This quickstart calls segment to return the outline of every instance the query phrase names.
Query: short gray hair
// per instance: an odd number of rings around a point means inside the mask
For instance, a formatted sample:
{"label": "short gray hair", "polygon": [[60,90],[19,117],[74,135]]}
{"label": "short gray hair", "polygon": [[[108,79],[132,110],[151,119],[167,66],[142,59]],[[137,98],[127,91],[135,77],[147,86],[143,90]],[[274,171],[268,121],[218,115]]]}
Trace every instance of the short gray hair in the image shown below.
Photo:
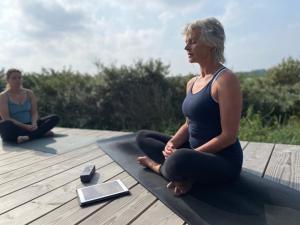
{"label": "short gray hair", "polygon": [[192,30],[198,30],[200,33],[200,41],[209,46],[214,47],[213,58],[218,62],[224,63],[225,61],[224,52],[225,34],[224,29],[222,25],[217,19],[212,17],[213,18],[208,18],[194,21],[190,23],[189,23],[185,26],[183,31],[183,35],[187,35],[191,33]]}

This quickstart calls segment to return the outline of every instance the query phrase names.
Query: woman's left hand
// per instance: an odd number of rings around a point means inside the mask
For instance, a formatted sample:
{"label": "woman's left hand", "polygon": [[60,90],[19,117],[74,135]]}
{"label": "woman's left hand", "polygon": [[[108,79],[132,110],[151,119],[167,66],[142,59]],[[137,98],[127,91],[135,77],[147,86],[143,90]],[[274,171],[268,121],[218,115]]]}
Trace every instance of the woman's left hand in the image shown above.
{"label": "woman's left hand", "polygon": [[32,127],[35,129],[37,129],[38,128],[37,123],[32,123]]}
{"label": "woman's left hand", "polygon": [[29,126],[30,131],[33,131],[37,129],[37,125],[38,124],[34,123],[30,125]]}

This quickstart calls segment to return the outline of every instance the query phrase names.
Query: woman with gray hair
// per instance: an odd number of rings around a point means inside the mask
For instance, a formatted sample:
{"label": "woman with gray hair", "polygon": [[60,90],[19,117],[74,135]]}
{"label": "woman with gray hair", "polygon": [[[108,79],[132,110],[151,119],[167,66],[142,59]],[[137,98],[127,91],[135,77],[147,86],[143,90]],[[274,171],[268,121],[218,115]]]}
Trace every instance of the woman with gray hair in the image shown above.
{"label": "woman with gray hair", "polygon": [[140,164],[160,174],[171,182],[167,186],[177,195],[181,195],[187,193],[191,188],[194,183],[202,184],[220,184],[232,181],[238,177],[241,171],[243,158],[243,153],[238,138],[237,138],[242,107],[242,97],[239,82],[236,76],[227,68],[222,64],[225,62],[224,51],[225,33],[222,25],[216,18],[209,18],[195,21],[186,25],[183,32],[186,44],[185,49],[187,52],[189,62],[199,64],[200,68],[200,72],[187,83],[186,92],[186,97],[183,102],[182,109],[186,121],[172,137],[155,131],[144,130],[139,132],[137,138],[137,142],[139,146],[147,156],[142,156],[137,159]]}

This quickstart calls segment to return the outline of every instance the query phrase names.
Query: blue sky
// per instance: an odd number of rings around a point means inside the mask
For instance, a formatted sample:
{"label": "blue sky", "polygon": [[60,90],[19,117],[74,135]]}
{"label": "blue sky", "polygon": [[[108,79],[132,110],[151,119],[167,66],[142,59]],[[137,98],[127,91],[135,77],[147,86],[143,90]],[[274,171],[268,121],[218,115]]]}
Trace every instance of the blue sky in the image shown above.
{"label": "blue sky", "polygon": [[147,60],[151,58],[160,59],[166,64],[170,64],[170,72],[174,75],[178,74],[197,73],[199,69],[198,65],[188,63],[187,56],[184,50],[184,40],[181,34],[182,28],[186,23],[200,18],[215,17],[223,23],[227,39],[225,46],[226,66],[236,71],[247,71],[255,69],[269,68],[277,64],[284,58],[291,56],[300,60],[300,45],[298,41],[300,37],[300,2],[295,0],[221,0],[217,1],[201,0],[153,0],[149,1],[141,0],[0,0],[0,68],[16,67],[26,72],[33,71],[38,72],[43,68],[51,68],[60,70],[64,67],[70,67],[74,70],[93,74],[97,71],[94,62],[99,61],[107,65],[112,63],[129,65],[139,59]]}

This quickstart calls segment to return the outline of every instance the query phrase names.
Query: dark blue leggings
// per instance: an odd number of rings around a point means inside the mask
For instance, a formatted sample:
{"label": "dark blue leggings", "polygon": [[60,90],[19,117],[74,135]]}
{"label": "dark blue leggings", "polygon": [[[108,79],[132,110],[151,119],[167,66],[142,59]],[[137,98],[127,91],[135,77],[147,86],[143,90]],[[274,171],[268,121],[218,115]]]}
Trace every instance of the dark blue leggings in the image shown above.
{"label": "dark blue leggings", "polygon": [[146,130],[138,131],[137,140],[137,144],[144,153],[153,160],[161,164],[160,173],[161,171],[162,176],[171,181],[187,181],[196,182],[202,184],[217,184],[226,183],[237,178],[241,170],[241,162],[234,162],[242,157],[242,150],[239,145],[233,149],[227,148],[226,151],[234,151],[238,153],[232,154],[233,153],[228,154],[218,153],[214,154],[210,153],[198,152],[191,148],[188,142],[183,144],[178,150],[166,159],[164,157],[162,153],[166,144],[170,139],[172,137],[155,131]]}
{"label": "dark blue leggings", "polygon": [[41,137],[44,135],[54,127],[56,126],[59,121],[59,117],[56,115],[49,115],[38,120],[37,123],[38,128],[37,129],[33,131],[29,131],[18,126],[14,123],[11,121],[4,121],[0,122],[0,130],[1,136],[4,141],[12,142],[16,142],[18,136],[29,136],[30,139],[36,139]]}

